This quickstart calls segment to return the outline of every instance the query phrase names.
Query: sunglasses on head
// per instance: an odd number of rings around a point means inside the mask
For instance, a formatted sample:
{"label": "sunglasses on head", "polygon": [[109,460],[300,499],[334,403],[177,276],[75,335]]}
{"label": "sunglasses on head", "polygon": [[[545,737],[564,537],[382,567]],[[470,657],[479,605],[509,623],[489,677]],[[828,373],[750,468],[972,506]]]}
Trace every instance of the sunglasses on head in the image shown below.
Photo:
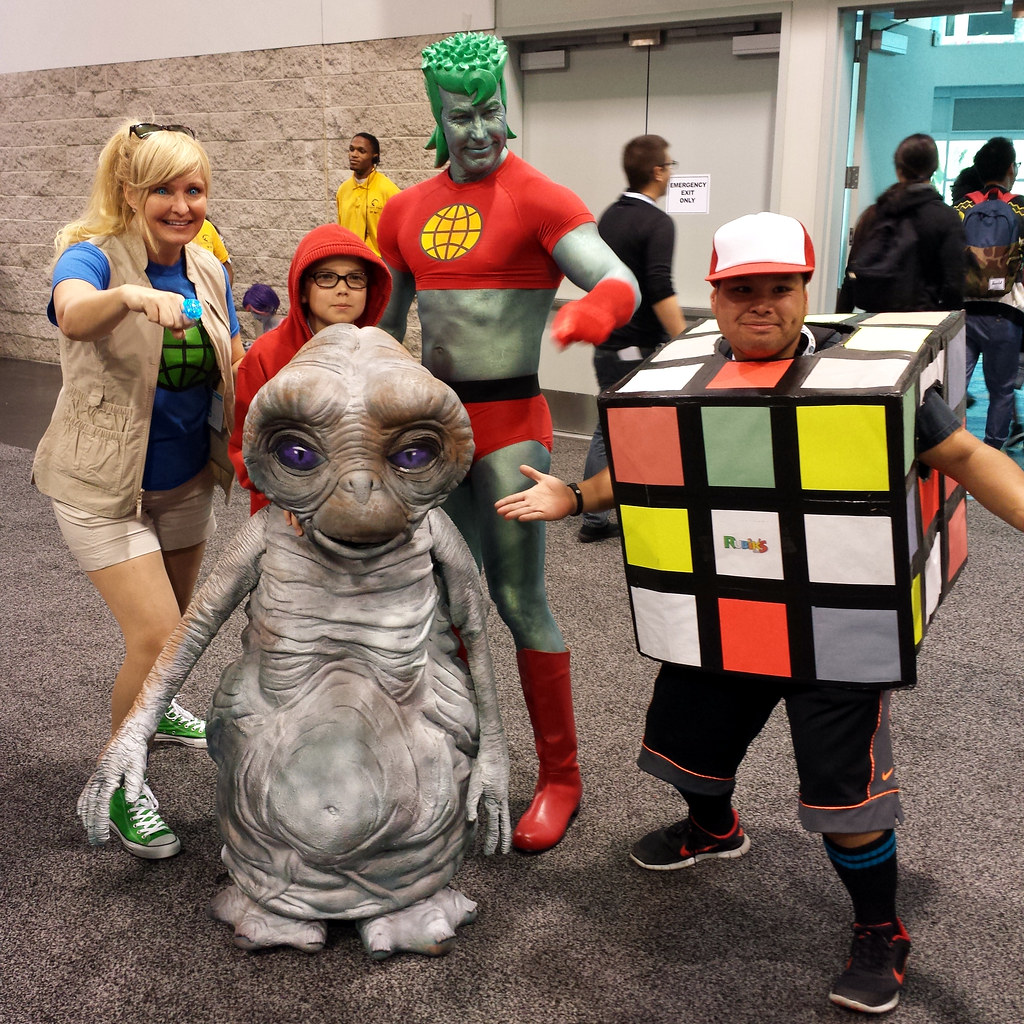
{"label": "sunglasses on head", "polygon": [[191,128],[187,126],[179,124],[171,124],[165,125],[150,123],[136,123],[129,126],[129,133],[141,139],[144,139],[153,134],[158,132],[165,131],[177,132],[186,134],[195,139],[196,135],[195,131]]}

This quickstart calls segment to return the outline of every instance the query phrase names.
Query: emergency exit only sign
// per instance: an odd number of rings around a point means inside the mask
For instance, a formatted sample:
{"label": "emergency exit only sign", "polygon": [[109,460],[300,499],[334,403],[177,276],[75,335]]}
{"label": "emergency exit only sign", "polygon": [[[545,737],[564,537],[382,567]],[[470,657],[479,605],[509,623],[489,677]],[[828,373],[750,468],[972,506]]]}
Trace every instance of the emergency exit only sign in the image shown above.
{"label": "emergency exit only sign", "polygon": [[666,211],[670,214],[705,214],[709,213],[710,175],[672,175],[669,180],[666,198]]}

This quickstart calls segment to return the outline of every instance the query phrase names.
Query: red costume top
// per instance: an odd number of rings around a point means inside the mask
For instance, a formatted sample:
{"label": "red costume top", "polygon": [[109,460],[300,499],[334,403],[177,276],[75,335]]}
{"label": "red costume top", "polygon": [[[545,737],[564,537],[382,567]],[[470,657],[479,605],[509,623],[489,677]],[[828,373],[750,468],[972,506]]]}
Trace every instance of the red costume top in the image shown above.
{"label": "red costume top", "polygon": [[242,432],[248,408],[260,387],[277,374],[312,336],[302,301],[302,274],[314,263],[333,256],[353,257],[365,261],[369,278],[366,307],[354,324],[359,327],[376,325],[382,316],[391,293],[391,278],[388,269],[376,254],[352,232],[335,224],[314,228],[299,243],[290,267],[288,284],[289,313],[279,326],[257,338],[239,365],[235,388],[235,422],[228,446],[228,453],[240,483],[251,491],[251,514],[270,503],[263,494],[257,491],[248,476],[242,456]]}
{"label": "red costume top", "polygon": [[417,290],[514,289],[555,289],[564,276],[550,254],[559,240],[574,228],[595,220],[583,202],[569,189],[554,182],[509,151],[497,169],[480,180],[459,184],[445,171],[392,197],[382,213],[378,234],[381,252],[391,269],[414,274]]}

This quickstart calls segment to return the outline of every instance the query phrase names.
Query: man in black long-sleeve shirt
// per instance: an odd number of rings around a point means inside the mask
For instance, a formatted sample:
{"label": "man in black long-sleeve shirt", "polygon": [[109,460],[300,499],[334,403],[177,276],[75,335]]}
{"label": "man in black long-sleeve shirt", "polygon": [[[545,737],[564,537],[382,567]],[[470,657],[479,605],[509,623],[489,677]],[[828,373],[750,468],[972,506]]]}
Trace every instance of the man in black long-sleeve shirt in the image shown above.
{"label": "man in black long-sleeve shirt", "polygon": [[[601,391],[618,381],[652,353],[656,347],[680,333],[686,327],[671,278],[675,228],[671,218],[656,205],[667,190],[670,171],[676,163],[670,159],[666,140],[657,135],[643,135],[628,141],[623,152],[623,165],[629,188],[603,213],[598,226],[601,237],[634,274],[640,286],[641,302],[630,321],[616,330],[594,352],[594,369]],[[619,528],[609,522],[608,511],[586,514],[578,538],[585,543],[616,535]],[[585,465],[585,476],[589,478],[607,465],[603,433],[599,423],[593,436]]]}

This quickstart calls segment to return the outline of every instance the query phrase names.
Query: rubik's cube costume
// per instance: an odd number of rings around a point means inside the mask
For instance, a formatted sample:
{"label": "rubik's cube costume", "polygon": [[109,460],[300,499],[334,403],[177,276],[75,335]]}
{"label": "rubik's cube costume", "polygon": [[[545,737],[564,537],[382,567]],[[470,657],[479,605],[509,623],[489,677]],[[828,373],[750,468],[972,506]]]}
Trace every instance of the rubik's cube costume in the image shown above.
{"label": "rubik's cube costume", "polygon": [[932,616],[966,560],[965,491],[953,481],[920,465],[915,455],[940,443],[961,425],[965,388],[963,314],[895,314],[807,324],[795,359],[735,362],[714,321],[704,321],[664,347],[599,400],[623,537],[625,569],[639,651],[664,663],[655,686],[639,765],[684,791],[717,795],[731,792],[740,760],[778,702],[786,701],[801,782],[800,818],[811,831],[856,832],[890,828],[901,816],[888,730],[889,692],[915,682],[915,656]]}

